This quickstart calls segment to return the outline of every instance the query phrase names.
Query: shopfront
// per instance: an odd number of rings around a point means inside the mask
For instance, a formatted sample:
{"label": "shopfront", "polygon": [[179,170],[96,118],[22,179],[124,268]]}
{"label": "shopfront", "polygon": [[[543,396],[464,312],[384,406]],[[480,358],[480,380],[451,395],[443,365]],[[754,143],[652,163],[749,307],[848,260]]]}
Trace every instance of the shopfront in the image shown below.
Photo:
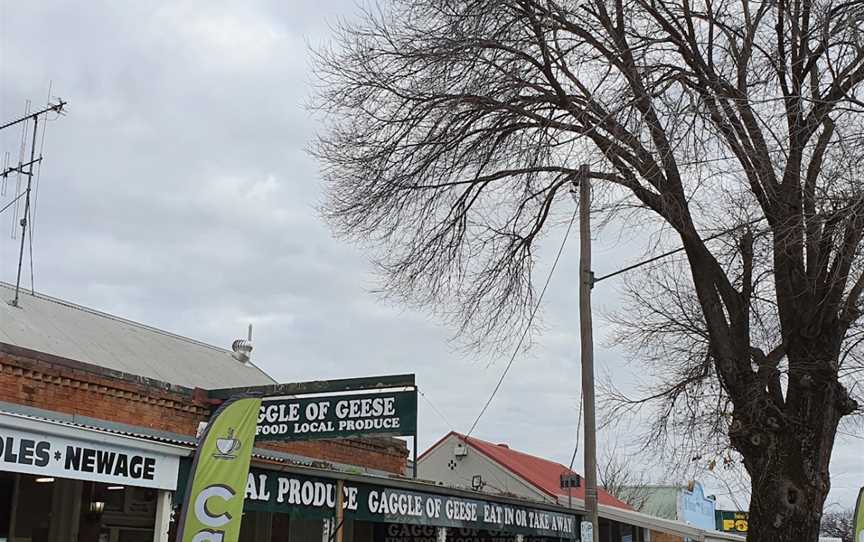
{"label": "shopfront", "polygon": [[0,412],[0,542],[146,542],[166,540],[170,516],[172,491],[176,487],[180,458],[189,454],[189,449],[62,423]]}
{"label": "shopfront", "polygon": [[[578,540],[579,518],[562,508],[546,507],[520,500],[494,500],[473,492],[450,490],[431,484],[405,479],[388,479],[335,472],[309,473],[252,468],[248,475],[240,542],[282,542],[335,540],[334,531],[339,528],[342,542],[426,542],[441,541],[443,537],[452,542],[496,542]],[[180,489],[188,475],[189,463],[181,465]],[[182,488],[178,493],[178,503],[182,498]]]}

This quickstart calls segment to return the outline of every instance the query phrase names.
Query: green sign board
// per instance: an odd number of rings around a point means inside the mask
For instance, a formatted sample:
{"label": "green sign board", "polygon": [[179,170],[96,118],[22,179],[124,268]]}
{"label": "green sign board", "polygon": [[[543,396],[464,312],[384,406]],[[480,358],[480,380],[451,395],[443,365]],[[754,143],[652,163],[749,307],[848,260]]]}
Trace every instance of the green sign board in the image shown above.
{"label": "green sign board", "polygon": [[[469,498],[351,482],[345,482],[342,489],[344,513],[346,519],[378,523],[455,528],[559,539],[576,539],[579,522],[575,515],[530,507]],[[244,510],[270,512],[305,518],[335,517],[337,480],[252,468],[248,474]],[[181,468],[181,489],[183,476],[187,474],[187,469]],[[178,494],[178,501],[184,497]]]}
{"label": "green sign board", "polygon": [[715,514],[716,524],[716,529],[723,532],[734,533],[747,533],[748,529],[748,512],[734,511],[716,510]]}
{"label": "green sign board", "polygon": [[283,441],[342,438],[365,435],[412,436],[416,433],[417,421],[417,395],[416,390],[353,395],[334,395],[284,399],[263,400],[259,411],[256,441],[276,440]]}

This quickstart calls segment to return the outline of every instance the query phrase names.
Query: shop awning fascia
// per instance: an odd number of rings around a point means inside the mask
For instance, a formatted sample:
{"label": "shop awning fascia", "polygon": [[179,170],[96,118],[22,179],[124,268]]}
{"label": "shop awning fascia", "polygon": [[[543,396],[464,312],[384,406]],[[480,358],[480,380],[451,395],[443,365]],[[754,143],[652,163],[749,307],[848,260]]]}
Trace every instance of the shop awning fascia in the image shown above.
{"label": "shop awning fascia", "polygon": [[130,447],[178,457],[189,457],[189,448],[186,446],[164,443],[132,436],[126,436],[106,431],[73,425],[57,421],[6,412],[0,412],[0,427],[7,427],[13,429],[30,431],[36,433],[71,438],[103,442],[111,445],[123,447]]}
{"label": "shop awning fascia", "polygon": [[[608,506],[600,505],[599,512],[601,517],[622,523],[688,538],[698,542],[717,542],[726,541],[745,542],[747,537],[716,531],[708,531],[679,521],[662,518],[638,512]],[[579,505],[584,511],[584,504],[580,499]]]}
{"label": "shop awning fascia", "polygon": [[457,487],[446,486],[435,482],[419,479],[345,471],[289,464],[277,465],[266,463],[261,463],[253,461],[253,465],[259,468],[277,472],[290,473],[363,484],[430,493],[439,495],[460,497],[533,508],[578,516],[583,515],[580,511],[544,501],[475,491]]}

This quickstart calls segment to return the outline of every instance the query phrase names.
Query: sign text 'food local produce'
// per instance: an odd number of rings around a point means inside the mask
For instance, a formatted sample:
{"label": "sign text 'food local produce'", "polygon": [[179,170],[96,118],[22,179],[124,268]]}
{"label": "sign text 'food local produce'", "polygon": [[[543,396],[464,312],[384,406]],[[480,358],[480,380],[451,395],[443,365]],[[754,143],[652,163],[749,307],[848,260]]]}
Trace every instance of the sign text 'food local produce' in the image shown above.
{"label": "sign text 'food local produce'", "polygon": [[417,397],[414,390],[371,394],[306,397],[290,399],[265,399],[262,403],[259,414],[256,440],[303,440],[340,438],[361,435],[411,436],[416,430]]}

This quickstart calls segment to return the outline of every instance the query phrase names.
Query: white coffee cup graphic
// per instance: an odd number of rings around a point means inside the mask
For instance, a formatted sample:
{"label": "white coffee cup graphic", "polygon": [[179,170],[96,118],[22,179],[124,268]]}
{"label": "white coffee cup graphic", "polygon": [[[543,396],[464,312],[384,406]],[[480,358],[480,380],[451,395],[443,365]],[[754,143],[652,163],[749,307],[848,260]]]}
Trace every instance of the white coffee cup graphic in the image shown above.
{"label": "white coffee cup graphic", "polygon": [[219,452],[218,457],[233,457],[232,454],[240,448],[242,443],[239,439],[234,438],[234,429],[230,427],[226,437],[216,439],[216,447]]}

